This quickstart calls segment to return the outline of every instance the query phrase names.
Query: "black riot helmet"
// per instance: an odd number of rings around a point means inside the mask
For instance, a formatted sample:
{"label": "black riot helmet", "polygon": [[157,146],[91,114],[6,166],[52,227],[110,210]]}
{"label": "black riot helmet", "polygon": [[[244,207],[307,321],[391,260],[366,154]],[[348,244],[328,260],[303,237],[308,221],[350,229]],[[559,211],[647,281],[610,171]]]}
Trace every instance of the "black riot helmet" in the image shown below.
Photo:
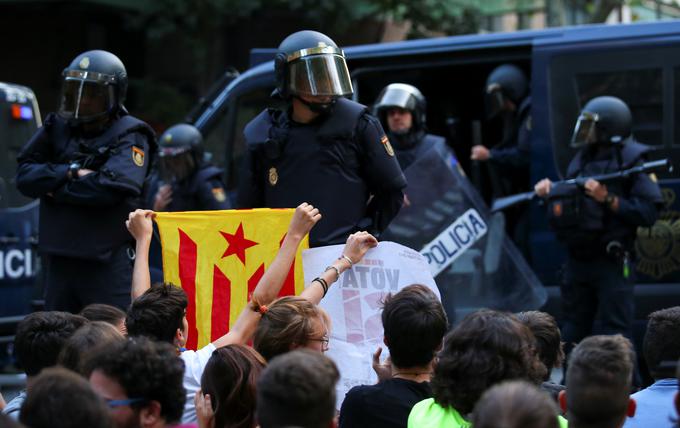
{"label": "black riot helmet", "polygon": [[504,64],[495,68],[489,75],[486,82],[486,90],[487,112],[489,117],[492,118],[505,109],[506,100],[511,100],[516,106],[525,98],[528,92],[528,81],[523,71],[517,66],[510,64]]}
{"label": "black riot helmet", "polygon": [[78,55],[62,73],[63,78],[60,104],[58,114],[73,125],[95,122],[120,111],[126,112],[123,104],[126,94],[128,83],[127,73],[124,65],[120,59],[112,53],[101,50],[93,50]]}
{"label": "black riot helmet", "polygon": [[379,117],[385,127],[386,123],[386,112],[391,108],[400,108],[410,111],[413,117],[413,130],[417,131],[425,128],[426,122],[426,100],[418,88],[409,84],[399,83],[394,83],[385,87],[379,95],[374,105],[374,114]]}
{"label": "black riot helmet", "polygon": [[187,124],[177,124],[166,130],[161,136],[159,140],[159,170],[162,180],[166,182],[181,181],[190,176],[203,161],[203,137],[199,130],[194,126]]}
{"label": "black riot helmet", "polygon": [[[277,88],[275,93],[287,100],[292,96],[321,96],[335,98],[353,94],[351,81],[343,52],[332,39],[321,33],[314,31],[305,30],[294,33],[285,38],[278,47],[278,52],[275,58],[275,69],[277,81]],[[312,106],[318,103],[305,103]]]}
{"label": "black riot helmet", "polygon": [[579,148],[589,144],[618,144],[622,142],[631,135],[632,115],[629,108],[625,102],[618,98],[610,96],[600,96],[589,101],[582,110],[577,120],[571,142],[571,146],[575,148]]}

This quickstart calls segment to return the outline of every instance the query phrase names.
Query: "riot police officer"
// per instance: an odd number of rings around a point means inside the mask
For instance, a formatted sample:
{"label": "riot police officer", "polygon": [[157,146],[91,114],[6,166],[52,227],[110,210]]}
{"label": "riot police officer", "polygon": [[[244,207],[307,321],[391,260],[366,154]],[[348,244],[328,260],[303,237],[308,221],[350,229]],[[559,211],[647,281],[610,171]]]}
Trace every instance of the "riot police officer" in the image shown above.
{"label": "riot police officer", "polygon": [[418,88],[408,84],[400,83],[394,83],[385,87],[379,95],[374,105],[374,113],[380,120],[392,144],[401,168],[404,170],[416,160],[430,150],[435,150],[449,166],[453,166],[457,164],[455,156],[443,137],[427,133],[426,122],[426,100]]}
{"label": "riot police officer", "polygon": [[222,170],[204,160],[203,139],[200,131],[190,124],[178,124],[171,127],[162,134],[159,140],[158,169],[153,175],[149,194],[153,199],[149,205],[156,211],[185,211],[218,210],[229,209],[230,205],[222,180]]}
{"label": "riot police officer", "polygon": [[42,254],[46,272],[45,307],[49,310],[64,310],[74,312],[91,303],[108,303],[124,309],[129,305],[133,253],[129,235],[124,223],[130,211],[143,206],[142,195],[151,159],[155,151],[155,134],[147,124],[131,116],[124,107],[128,78],[124,65],[114,54],[96,49],[80,54],[64,69],[60,104],[57,114],[49,113],[43,125],[23,148],[18,157],[17,185],[22,194],[40,199],[39,250]]}
{"label": "riot police officer", "polygon": [[269,109],[262,112],[246,126],[244,133],[248,146],[239,187],[238,203],[240,207],[293,207],[304,201],[312,202],[325,216],[310,234],[310,245],[315,246],[342,243],[351,232],[362,230],[378,233],[384,230],[401,206],[406,181],[394,155],[394,151],[378,120],[368,113],[367,107],[343,98],[353,91],[343,52],[329,37],[315,31],[300,31],[289,36],[280,44],[275,60],[277,83],[276,94],[288,102],[288,109],[284,111]]}
{"label": "riot police officer", "polygon": [[[568,247],[568,257],[561,289],[564,315],[563,336],[568,348],[590,334],[597,311],[601,312],[603,333],[610,334],[620,333],[630,337],[634,313],[633,275],[634,245],[637,227],[654,225],[662,198],[658,185],[647,174],[639,174],[631,178],[605,184],[592,179],[587,180],[583,189],[573,185],[553,185],[549,179],[543,179],[535,185],[536,194],[547,199],[547,212],[550,223],[558,238]],[[620,99],[608,96],[593,98],[585,105],[577,121],[571,143],[579,150],[568,166],[567,178],[586,177],[630,168],[641,162],[651,148],[635,141],[631,133],[632,116],[628,106]]]}

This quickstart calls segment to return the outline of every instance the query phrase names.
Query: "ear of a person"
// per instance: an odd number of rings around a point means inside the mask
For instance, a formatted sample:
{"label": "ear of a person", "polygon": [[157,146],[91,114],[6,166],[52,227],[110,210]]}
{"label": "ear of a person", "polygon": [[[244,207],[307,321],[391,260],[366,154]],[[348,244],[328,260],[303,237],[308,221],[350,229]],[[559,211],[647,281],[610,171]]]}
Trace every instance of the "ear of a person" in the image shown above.
{"label": "ear of a person", "polygon": [[383,337],[383,342],[385,346],[389,347],[388,340],[387,336],[385,334]]}
{"label": "ear of a person", "polygon": [[566,390],[563,390],[559,392],[558,399],[559,405],[563,413],[566,414],[567,412],[567,395]]}
{"label": "ear of a person", "polygon": [[637,404],[634,398],[630,397],[628,403],[626,416],[630,417],[634,417],[636,412]]}
{"label": "ear of a person", "polygon": [[139,416],[140,420],[140,424],[142,428],[161,426],[163,426],[162,422],[161,411],[161,406],[158,401],[152,400],[145,406],[140,410]]}
{"label": "ear of a person", "polygon": [[177,346],[181,347],[184,342],[185,344],[184,335],[181,328],[177,328],[175,336],[174,341]]}

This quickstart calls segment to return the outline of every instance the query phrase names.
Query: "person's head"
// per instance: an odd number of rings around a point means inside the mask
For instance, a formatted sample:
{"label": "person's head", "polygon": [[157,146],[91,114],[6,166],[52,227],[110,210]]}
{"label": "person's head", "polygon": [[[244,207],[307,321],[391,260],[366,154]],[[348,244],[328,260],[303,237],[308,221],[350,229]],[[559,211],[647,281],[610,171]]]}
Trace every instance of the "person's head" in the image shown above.
{"label": "person's head", "polygon": [[186,395],[183,385],[184,363],[177,355],[175,349],[167,343],[155,342],[144,337],[114,342],[98,349],[86,363],[86,372],[93,388],[108,404],[112,416],[118,428],[139,427],[162,427],[179,422],[183,412]]}
{"label": "person's head", "polygon": [[330,319],[325,311],[304,298],[293,296],[287,296],[276,299],[262,316],[255,333],[253,343],[254,348],[268,361],[276,356],[290,351],[297,348],[307,348],[321,352],[325,352],[328,348],[330,329]]}
{"label": "person's head", "polygon": [[538,428],[558,428],[558,410],[556,405],[549,395],[535,386],[524,381],[508,381],[494,386],[485,392],[475,406],[472,419],[472,425],[476,428],[523,428],[527,427]]}
{"label": "person's head", "polygon": [[276,94],[285,99],[295,98],[312,111],[319,114],[329,112],[332,108],[336,98],[353,94],[352,86],[343,51],[336,45],[334,41],[322,33],[307,30],[294,33],[285,38],[279,46],[275,59],[275,70],[277,83]]}
{"label": "person's head", "polygon": [[28,391],[26,399],[21,407],[20,422],[31,428],[78,428],[82,427],[101,428],[113,428],[113,422],[109,415],[106,404],[93,390],[89,383],[80,376],[64,368],[52,367],[44,370],[38,375]]}
{"label": "person's head", "polygon": [[592,99],[582,109],[575,126],[572,137],[571,146],[575,148],[580,148],[589,145],[615,145],[620,144],[631,135],[632,125],[632,115],[630,110],[626,103],[618,98],[610,96],[601,96]]}
{"label": "person's head", "polygon": [[486,99],[487,117],[492,118],[503,112],[514,112],[522,101],[527,95],[529,87],[527,78],[523,71],[518,67],[512,64],[502,64],[494,69],[487,78],[486,85]]}
{"label": "person's head", "polygon": [[17,421],[16,421],[11,417],[5,414],[0,412],[0,427],[7,428],[26,428],[22,424]]}
{"label": "person's head", "polygon": [[42,369],[56,365],[59,354],[65,341],[79,328],[88,322],[84,317],[65,312],[49,311],[35,312],[27,316],[18,324],[14,344],[15,353],[19,364],[29,377],[37,375]]}
{"label": "person's head", "polygon": [[427,365],[433,360],[436,352],[441,347],[442,339],[448,327],[448,321],[441,302],[433,292],[423,285],[410,285],[393,295],[389,293],[385,299],[381,316],[384,330],[384,341],[389,350],[392,363],[397,367],[403,368]]}
{"label": "person's head", "polygon": [[171,343],[179,347],[183,347],[187,339],[188,327],[186,317],[186,310],[188,303],[188,298],[183,289],[170,284],[159,284],[153,286],[132,302],[128,311],[126,319],[126,327],[129,336],[146,336],[156,340]]}
{"label": "person's head", "polygon": [[124,102],[128,84],[128,76],[124,65],[120,59],[111,53],[103,50],[92,50],[80,54],[65,68],[62,74],[63,78],[60,107],[58,111],[59,115],[73,125],[100,123],[105,124],[114,115],[120,111],[125,112]]}
{"label": "person's head", "polygon": [[166,182],[181,181],[190,176],[203,162],[203,137],[199,130],[194,126],[187,124],[178,124],[169,128],[163,133],[159,139],[159,170],[161,178]]}
{"label": "person's head", "polygon": [[468,315],[452,330],[444,337],[444,346],[438,357],[431,383],[435,401],[443,407],[452,407],[464,415],[470,413],[482,393],[490,387],[505,380],[519,379],[537,383],[544,378],[545,368],[538,359],[534,345],[534,339],[527,327],[518,321],[516,317],[510,314],[493,310],[483,309]]}
{"label": "person's head", "polygon": [[635,357],[632,345],[629,340],[620,335],[607,336],[601,335],[588,337],[579,343],[570,354],[566,378],[566,390],[560,393],[559,399],[562,409],[566,412],[570,428],[619,428],[627,416],[635,416],[635,401],[629,398],[631,387]]}
{"label": "person's head", "polygon": [[204,394],[209,394],[215,415],[215,428],[251,428],[255,426],[256,383],[266,365],[264,358],[251,348],[243,345],[228,345],[214,351],[205,368],[201,377],[201,389]]}
{"label": "person's head", "polygon": [[125,323],[126,313],[117,307],[105,304],[96,303],[88,305],[80,311],[80,315],[91,321],[102,321],[111,324],[119,330],[123,335],[127,334]]}
{"label": "person's head", "polygon": [[408,133],[412,130],[417,131],[423,130],[426,125],[426,102],[425,98],[417,88],[411,85],[402,83],[394,83],[385,87],[379,95],[374,105],[374,114],[380,119],[382,124],[392,133],[398,135],[403,135]]}
{"label": "person's head", "polygon": [[112,342],[125,340],[124,336],[112,325],[106,322],[100,321],[93,321],[84,325],[74,332],[63,344],[58,360],[58,364],[77,373],[84,374],[83,364],[86,356],[94,349]]}
{"label": "person's head", "polygon": [[554,317],[548,313],[537,311],[527,311],[516,314],[518,319],[529,328],[535,338],[536,348],[539,358],[546,368],[546,375],[544,380],[548,379],[553,368],[561,367],[564,360],[563,341],[562,343],[559,327]]}
{"label": "person's head", "polygon": [[643,347],[643,353],[648,367],[653,379],[672,378],[674,374],[674,368],[676,363],[680,357],[680,306],[677,306],[657,311],[649,315],[649,320],[644,338]]}
{"label": "person's head", "polygon": [[335,411],[336,397],[335,387],[339,377],[339,372],[332,360],[320,353],[305,349],[291,352],[273,359],[263,372],[257,384],[257,418],[261,428],[295,427],[304,428],[327,428],[332,426]]}

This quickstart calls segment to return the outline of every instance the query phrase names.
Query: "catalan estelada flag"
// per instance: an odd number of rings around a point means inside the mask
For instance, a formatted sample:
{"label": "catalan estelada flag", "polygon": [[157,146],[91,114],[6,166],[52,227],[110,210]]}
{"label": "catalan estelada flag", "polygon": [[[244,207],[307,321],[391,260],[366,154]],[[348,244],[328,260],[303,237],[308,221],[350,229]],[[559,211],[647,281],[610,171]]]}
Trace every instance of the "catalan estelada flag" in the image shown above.
{"label": "catalan estelada flag", "polygon": [[[294,209],[254,209],[250,210],[235,210],[192,212],[157,213],[156,220],[161,237],[164,281],[183,287],[188,297],[187,319],[189,326],[187,349],[196,349],[204,346],[225,334],[238,317],[265,270],[273,261],[287,231]],[[307,236],[300,246],[296,257],[282,288],[280,295],[300,294],[304,287],[301,251],[309,247]]]}

